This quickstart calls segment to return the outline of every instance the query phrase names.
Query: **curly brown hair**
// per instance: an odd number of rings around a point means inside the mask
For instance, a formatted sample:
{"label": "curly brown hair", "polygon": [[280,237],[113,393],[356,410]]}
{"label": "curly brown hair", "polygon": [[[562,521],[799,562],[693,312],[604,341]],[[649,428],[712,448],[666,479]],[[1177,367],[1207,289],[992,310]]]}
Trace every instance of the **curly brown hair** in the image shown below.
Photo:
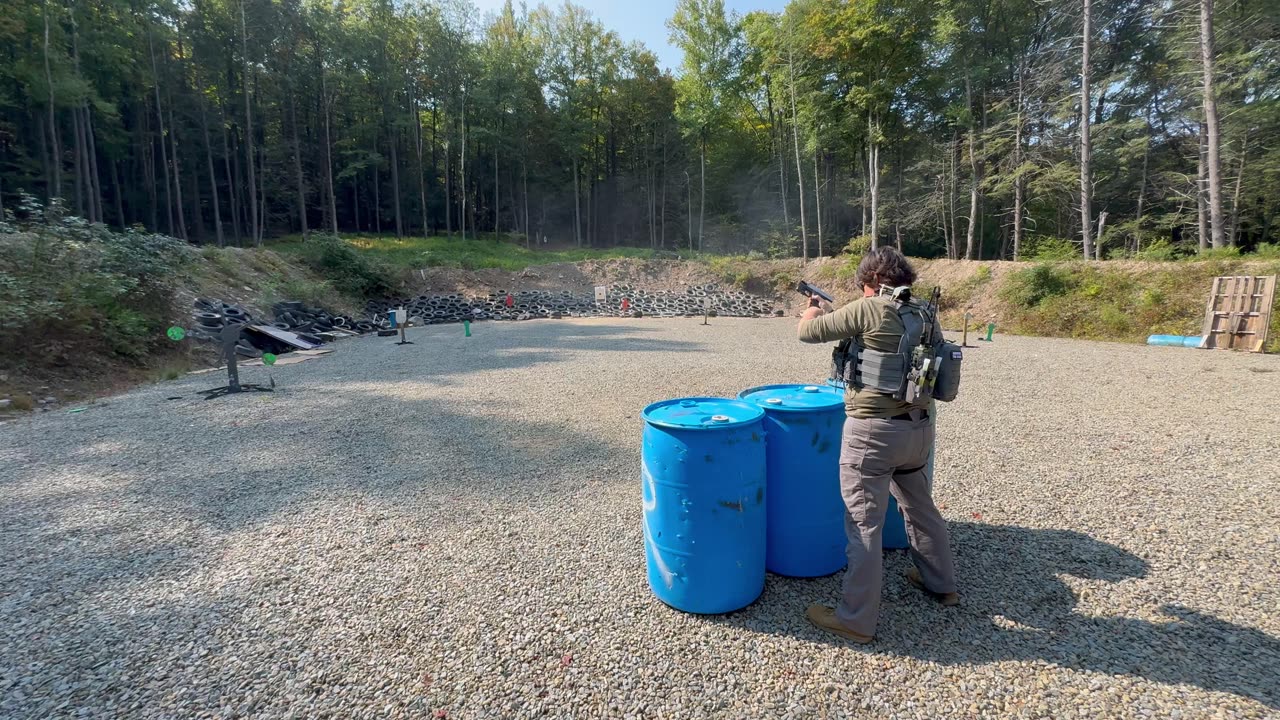
{"label": "curly brown hair", "polygon": [[872,250],[863,257],[857,269],[856,280],[859,286],[870,286],[877,289],[882,285],[887,285],[892,287],[913,285],[917,277],[916,272],[904,256],[894,248],[885,246]]}

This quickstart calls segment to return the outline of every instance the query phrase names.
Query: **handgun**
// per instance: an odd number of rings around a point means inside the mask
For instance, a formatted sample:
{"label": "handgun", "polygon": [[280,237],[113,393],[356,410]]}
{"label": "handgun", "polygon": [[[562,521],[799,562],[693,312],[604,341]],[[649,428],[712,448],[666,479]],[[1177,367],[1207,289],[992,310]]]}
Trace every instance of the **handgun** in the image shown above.
{"label": "handgun", "polygon": [[815,295],[830,303],[836,302],[831,295],[821,289],[806,282],[800,279],[796,286],[796,291],[808,297]]}

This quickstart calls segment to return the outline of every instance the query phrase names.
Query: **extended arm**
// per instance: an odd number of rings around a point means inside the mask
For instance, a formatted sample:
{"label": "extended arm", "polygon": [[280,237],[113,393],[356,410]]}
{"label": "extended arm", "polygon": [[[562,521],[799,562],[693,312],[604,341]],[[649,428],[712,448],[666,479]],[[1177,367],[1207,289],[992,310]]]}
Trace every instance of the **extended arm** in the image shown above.
{"label": "extended arm", "polygon": [[861,302],[855,301],[844,306],[834,312],[826,313],[819,307],[813,306],[809,307],[802,316],[798,328],[798,337],[802,342],[814,344],[831,342],[857,336],[866,329],[860,326],[858,309]]}

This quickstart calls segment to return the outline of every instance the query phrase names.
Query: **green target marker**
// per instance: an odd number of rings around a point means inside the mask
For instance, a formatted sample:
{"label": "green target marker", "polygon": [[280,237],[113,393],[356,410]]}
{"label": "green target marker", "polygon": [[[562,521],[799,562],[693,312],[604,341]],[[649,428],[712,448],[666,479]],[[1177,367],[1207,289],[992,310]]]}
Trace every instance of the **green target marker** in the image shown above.
{"label": "green target marker", "polygon": [[269,366],[274,365],[278,357],[274,354],[270,353],[264,353],[262,358],[264,365]]}
{"label": "green target marker", "polygon": [[180,341],[184,339],[185,335],[185,330],[181,327],[173,326],[168,328],[166,332],[167,337],[173,341]]}

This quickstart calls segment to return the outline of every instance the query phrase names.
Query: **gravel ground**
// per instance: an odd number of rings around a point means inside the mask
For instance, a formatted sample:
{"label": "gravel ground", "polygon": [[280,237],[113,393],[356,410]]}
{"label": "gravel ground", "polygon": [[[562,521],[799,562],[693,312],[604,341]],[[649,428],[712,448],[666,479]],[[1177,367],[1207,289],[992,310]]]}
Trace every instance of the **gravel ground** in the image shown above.
{"label": "gravel ground", "polygon": [[[590,718],[908,717],[1280,717],[1280,357],[1000,336],[968,354],[962,398],[940,412],[937,496],[952,529],[964,604],[942,609],[905,583],[906,554],[890,553],[878,640],[868,647],[848,645],[810,628],[801,614],[809,602],[835,600],[839,576],[814,580],[769,579],[764,596],[747,610],[721,617],[688,616],[657,603],[646,586],[640,525],[639,410],[651,401],[684,395],[732,394],[749,385],[823,378],[829,350],[796,343],[791,320],[646,319],[477,324],[470,339],[452,325],[411,331],[411,347],[373,338],[341,342],[333,355],[273,370],[278,392],[205,401],[192,394],[221,380],[210,374],[137,389],[74,414],[54,410],[0,426],[0,717]],[[264,380],[268,370],[252,367],[241,379]]]}

